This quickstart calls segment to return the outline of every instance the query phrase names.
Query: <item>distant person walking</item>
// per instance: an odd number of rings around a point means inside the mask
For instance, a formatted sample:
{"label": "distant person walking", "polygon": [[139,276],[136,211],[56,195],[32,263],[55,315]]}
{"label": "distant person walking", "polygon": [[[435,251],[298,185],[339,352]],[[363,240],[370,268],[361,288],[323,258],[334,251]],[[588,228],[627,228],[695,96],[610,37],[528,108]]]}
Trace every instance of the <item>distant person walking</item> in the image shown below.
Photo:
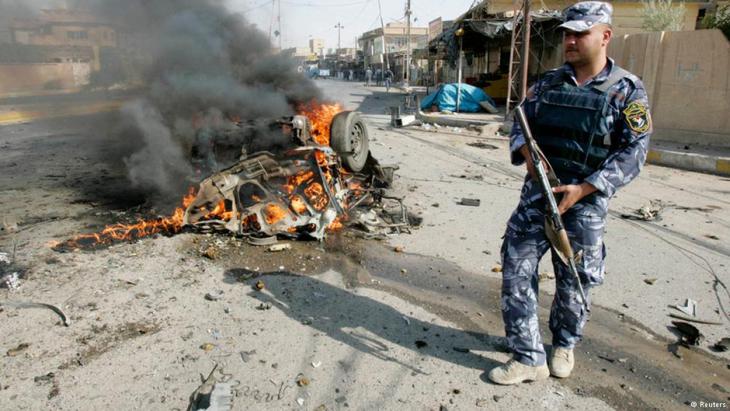
{"label": "distant person walking", "polygon": [[386,90],[388,93],[391,86],[394,75],[392,71],[391,71],[388,67],[384,73],[384,79]]}
{"label": "distant person walking", "polygon": [[368,67],[365,73],[366,77],[366,86],[370,88],[371,84],[373,73],[372,69],[369,67]]}

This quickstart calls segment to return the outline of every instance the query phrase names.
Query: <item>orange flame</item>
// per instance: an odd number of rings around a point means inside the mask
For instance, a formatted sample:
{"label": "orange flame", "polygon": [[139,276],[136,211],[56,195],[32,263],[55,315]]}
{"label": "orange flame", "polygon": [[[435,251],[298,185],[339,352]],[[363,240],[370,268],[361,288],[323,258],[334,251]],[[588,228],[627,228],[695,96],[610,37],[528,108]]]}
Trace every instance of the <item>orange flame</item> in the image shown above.
{"label": "orange flame", "polygon": [[312,205],[316,210],[321,211],[325,209],[329,201],[327,196],[322,185],[316,182],[314,182],[304,189],[304,193],[307,197]]}
{"label": "orange flame", "polygon": [[286,217],[287,213],[285,210],[278,205],[274,203],[268,203],[264,208],[263,212],[266,223],[270,225],[274,224],[280,221]]}
{"label": "orange flame", "polygon": [[[195,198],[195,189],[191,187],[183,198],[182,206],[175,209],[171,216],[149,220],[141,220],[134,224],[115,224],[108,226],[98,233],[90,234],[83,234],[61,243],[56,244],[53,248],[60,247],[76,248],[102,245],[108,245],[118,241],[128,241],[160,233],[171,234],[179,233],[182,229],[183,216],[185,215],[185,210]],[[209,215],[215,214],[219,208],[217,207]],[[225,204],[223,204],[223,211],[225,211]]]}
{"label": "orange flame", "polygon": [[309,120],[311,124],[311,135],[315,142],[321,145],[329,145],[330,141],[330,126],[335,115],[343,111],[342,105],[336,104],[321,104],[315,101],[309,103],[300,105],[298,110],[300,114],[306,116]]}

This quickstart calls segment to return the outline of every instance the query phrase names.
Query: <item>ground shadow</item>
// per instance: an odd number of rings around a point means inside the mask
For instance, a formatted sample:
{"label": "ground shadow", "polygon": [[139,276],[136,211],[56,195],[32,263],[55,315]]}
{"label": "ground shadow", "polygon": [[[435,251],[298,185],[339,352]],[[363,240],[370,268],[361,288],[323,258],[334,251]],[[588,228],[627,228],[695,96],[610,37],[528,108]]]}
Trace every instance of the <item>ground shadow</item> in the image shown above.
{"label": "ground shadow", "polygon": [[[471,351],[495,351],[498,345],[496,337],[438,325],[417,319],[409,313],[401,312],[389,305],[360,294],[355,290],[342,289],[315,278],[282,273],[268,273],[260,276],[242,269],[233,269],[226,272],[226,281],[244,281],[253,287],[249,295],[260,301],[264,309],[268,305],[283,312],[289,317],[318,330],[332,338],[361,352],[385,361],[393,362],[410,369],[416,373],[426,373],[413,364],[406,364],[396,357],[385,342],[395,344],[424,356],[429,356],[461,366],[481,370],[489,370],[500,363]],[[255,285],[258,280],[265,284],[265,291],[257,291]]]}

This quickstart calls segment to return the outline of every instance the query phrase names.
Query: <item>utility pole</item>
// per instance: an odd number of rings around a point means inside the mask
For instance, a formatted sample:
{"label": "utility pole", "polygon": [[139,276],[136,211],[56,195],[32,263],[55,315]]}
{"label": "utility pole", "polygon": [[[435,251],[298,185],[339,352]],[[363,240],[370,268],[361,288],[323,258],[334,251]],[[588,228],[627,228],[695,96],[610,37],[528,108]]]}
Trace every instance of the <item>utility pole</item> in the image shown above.
{"label": "utility pole", "polygon": [[381,25],[382,34],[383,38],[382,43],[382,53],[384,54],[386,69],[390,69],[388,53],[387,51],[386,38],[385,27],[382,15],[382,11],[381,2],[382,1],[378,0],[379,13]]}
{"label": "utility pole", "polygon": [[406,38],[407,44],[405,64],[404,71],[404,86],[408,87],[410,79],[410,72],[411,50],[411,13],[412,15],[411,6],[411,0],[407,0],[406,5],[406,9],[405,13],[407,21],[407,31]]}
{"label": "utility pole", "polygon": [[339,54],[339,50],[341,49],[341,29],[345,28],[342,26],[341,22],[337,22],[339,23],[335,26],[334,27],[338,29],[338,39],[337,54]]}
{"label": "utility pole", "polygon": [[521,74],[521,89],[520,100],[525,100],[527,93],[527,89],[529,69],[529,59],[531,28],[530,5],[530,0],[523,0],[523,26],[522,51]]}
{"label": "utility pole", "polygon": [[279,49],[281,52],[282,48],[282,37],[281,14],[281,0],[279,0],[278,3],[278,13],[277,17],[278,27],[279,36],[278,34],[279,42]]}

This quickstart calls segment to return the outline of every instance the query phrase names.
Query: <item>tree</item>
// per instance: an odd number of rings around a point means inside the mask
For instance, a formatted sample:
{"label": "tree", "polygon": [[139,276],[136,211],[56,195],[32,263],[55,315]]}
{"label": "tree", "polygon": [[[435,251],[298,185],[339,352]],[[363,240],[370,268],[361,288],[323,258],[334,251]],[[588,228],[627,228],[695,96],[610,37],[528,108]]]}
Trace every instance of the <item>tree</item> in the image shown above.
{"label": "tree", "polygon": [[705,28],[711,29],[715,28],[721,30],[728,39],[730,39],[730,4],[726,4],[717,8],[714,13],[709,14],[705,16],[702,23]]}
{"label": "tree", "polygon": [[643,19],[642,28],[648,31],[678,31],[683,29],[685,14],[686,10],[684,2],[675,3],[671,0],[643,0]]}

